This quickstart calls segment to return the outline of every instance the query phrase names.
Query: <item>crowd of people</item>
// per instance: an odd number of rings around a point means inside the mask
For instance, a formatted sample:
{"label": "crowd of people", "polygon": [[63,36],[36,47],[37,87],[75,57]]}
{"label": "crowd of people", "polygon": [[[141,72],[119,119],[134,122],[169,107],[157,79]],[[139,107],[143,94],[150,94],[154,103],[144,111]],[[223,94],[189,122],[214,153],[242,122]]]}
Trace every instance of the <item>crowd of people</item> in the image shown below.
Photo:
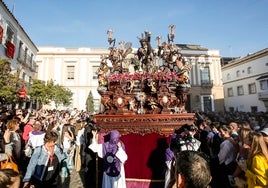
{"label": "crowd of people", "polygon": [[[208,186],[197,186],[193,185],[185,187],[200,187],[204,188],[209,186],[213,188],[223,187],[228,188],[234,187],[241,188],[268,187],[268,134],[267,113],[257,114],[256,115],[249,113],[236,113],[232,115],[227,114],[220,116],[210,114],[198,113],[196,122],[192,125],[185,125],[175,131],[171,138],[169,147],[166,151],[166,161],[167,167],[165,183],[165,188],[173,188],[175,183],[179,184],[177,176],[174,176],[177,166],[176,161],[178,161],[183,151],[192,151],[201,152],[209,164],[209,172],[211,175],[211,179],[207,185]],[[194,181],[202,181],[197,179]]]}
{"label": "crowd of people", "polygon": [[[70,176],[71,171],[86,171],[85,175],[87,180],[85,186],[89,188],[99,185],[104,188],[126,188],[126,181],[124,169],[124,165],[128,157],[126,152],[124,143],[120,140],[120,133],[116,130],[111,131],[108,138],[102,143],[98,143],[98,130],[95,126],[91,114],[77,109],[60,111],[56,110],[45,110],[19,109],[9,110],[5,109],[1,111],[0,126],[0,161],[5,161],[10,154],[18,165],[19,172],[5,169],[0,169],[0,187],[7,187],[11,185],[24,188],[37,187],[57,187],[60,181]],[[268,134],[268,113],[236,113],[197,113],[195,122],[191,125],[186,124],[179,129],[174,131],[170,138],[170,144],[166,151],[166,165],[165,188],[192,187],[190,188],[222,187],[226,188],[233,187],[243,188],[248,187],[268,187]],[[101,174],[97,179],[95,163],[98,156],[102,161]],[[89,170],[94,166],[93,171]]]}
{"label": "crowd of people", "polygon": [[[31,187],[57,187],[62,179],[70,177],[70,172],[74,170],[78,172],[87,168],[90,160],[94,159],[94,153],[87,153],[86,143],[88,147],[92,136],[91,129],[95,128],[92,123],[92,114],[75,109],[67,111],[49,110],[16,109],[12,110],[1,110],[0,125],[0,162],[8,159],[8,156],[12,156],[19,168],[20,186],[24,188]],[[0,174],[0,180],[2,180],[1,173]],[[93,174],[89,172],[89,176]],[[93,182],[91,187],[94,187]]]}

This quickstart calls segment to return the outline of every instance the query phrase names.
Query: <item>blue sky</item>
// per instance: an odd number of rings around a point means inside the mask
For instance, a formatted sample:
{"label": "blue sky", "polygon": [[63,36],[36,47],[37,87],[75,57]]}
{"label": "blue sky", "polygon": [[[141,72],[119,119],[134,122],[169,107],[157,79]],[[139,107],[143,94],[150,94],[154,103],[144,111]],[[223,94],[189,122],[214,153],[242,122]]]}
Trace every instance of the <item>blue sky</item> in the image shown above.
{"label": "blue sky", "polygon": [[167,35],[170,31],[168,26],[172,24],[176,25],[174,42],[182,44],[197,44],[210,49],[219,49],[221,56],[244,56],[249,53],[253,53],[268,47],[268,0],[164,0],[160,1],[156,0],[135,0],[131,1],[127,0],[3,0],[15,16],[36,46],[84,47],[109,47],[106,33],[108,29],[112,29],[114,38],[118,41],[132,42],[134,47],[139,47],[139,40],[136,38],[146,31],[152,32],[152,47],[158,46],[155,40],[155,36],[162,36],[162,41],[167,41]]}

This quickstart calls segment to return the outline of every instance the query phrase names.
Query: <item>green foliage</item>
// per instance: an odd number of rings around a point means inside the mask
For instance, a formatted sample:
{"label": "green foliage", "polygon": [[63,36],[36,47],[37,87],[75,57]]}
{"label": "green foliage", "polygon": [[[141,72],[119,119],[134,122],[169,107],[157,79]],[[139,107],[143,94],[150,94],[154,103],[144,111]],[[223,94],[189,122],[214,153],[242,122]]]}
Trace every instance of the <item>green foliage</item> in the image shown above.
{"label": "green foliage", "polygon": [[23,81],[19,78],[20,72],[20,70],[16,70],[18,71],[14,74],[11,73],[11,69],[10,64],[8,61],[8,59],[0,59],[0,89],[1,87],[0,94],[0,102],[3,104],[15,104],[19,102],[20,100],[18,97],[18,91],[25,86],[25,82]]}
{"label": "green foliage", "polygon": [[[31,98],[32,101],[38,101],[41,105],[48,104],[53,100],[57,106],[61,104],[67,106],[71,104],[72,98],[73,93],[68,89],[61,86],[57,84],[55,85],[53,79],[47,82],[36,79],[32,79],[31,85],[27,91],[27,95]],[[18,93],[20,89],[26,86],[25,82],[19,78],[20,70],[19,70],[14,74],[11,73],[11,69],[10,64],[7,59],[0,59],[0,104],[12,104],[21,103],[23,100],[18,97]]]}
{"label": "green foliage", "polygon": [[65,88],[57,84],[57,85],[54,86],[52,92],[52,96],[54,97],[51,99],[55,102],[56,106],[56,107],[61,104],[65,105],[63,106],[68,106],[71,102],[73,93],[72,95],[72,92],[67,88]]}
{"label": "green foliage", "polygon": [[28,93],[30,96],[32,100],[38,101],[42,104],[49,104],[50,102],[49,89],[44,81],[39,80],[35,79],[32,79],[32,83],[31,83],[29,92]]}
{"label": "green foliage", "polygon": [[43,81],[34,79],[33,78],[32,83],[30,89],[29,94],[31,97],[31,98],[40,102],[43,104],[48,104],[53,101],[55,102],[56,106],[56,107],[62,104],[62,105],[67,106],[71,103],[73,93],[68,89],[63,87],[58,84],[55,85],[53,80],[48,81],[47,83]]}
{"label": "green foliage", "polygon": [[91,91],[90,90],[88,97],[87,96],[86,106],[86,110],[89,112],[93,114],[95,110],[94,109],[94,99]]}

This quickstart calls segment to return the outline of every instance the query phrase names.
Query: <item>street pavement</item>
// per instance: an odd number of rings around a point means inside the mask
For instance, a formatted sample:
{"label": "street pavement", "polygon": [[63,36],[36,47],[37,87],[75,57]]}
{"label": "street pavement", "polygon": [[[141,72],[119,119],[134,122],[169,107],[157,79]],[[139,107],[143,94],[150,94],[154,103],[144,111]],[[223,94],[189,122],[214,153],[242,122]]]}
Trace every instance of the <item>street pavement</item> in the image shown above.
{"label": "street pavement", "polygon": [[85,188],[84,181],[85,183],[85,178],[84,171],[82,170],[79,172],[78,172],[73,169],[71,172],[69,177],[65,178],[61,178],[61,181],[58,188]]}

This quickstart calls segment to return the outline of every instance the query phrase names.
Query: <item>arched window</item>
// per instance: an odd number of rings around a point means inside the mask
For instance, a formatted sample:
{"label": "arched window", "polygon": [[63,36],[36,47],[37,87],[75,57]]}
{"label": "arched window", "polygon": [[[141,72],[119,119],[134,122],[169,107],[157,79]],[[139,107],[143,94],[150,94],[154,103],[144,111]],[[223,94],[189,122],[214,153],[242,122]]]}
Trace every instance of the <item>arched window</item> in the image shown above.
{"label": "arched window", "polygon": [[247,70],[247,72],[248,74],[252,74],[252,67],[248,67]]}
{"label": "arched window", "polygon": [[236,77],[240,77],[241,75],[240,71],[238,71],[240,70],[236,71]]}
{"label": "arched window", "polygon": [[227,80],[230,80],[231,78],[230,74],[228,72],[227,76]]}

